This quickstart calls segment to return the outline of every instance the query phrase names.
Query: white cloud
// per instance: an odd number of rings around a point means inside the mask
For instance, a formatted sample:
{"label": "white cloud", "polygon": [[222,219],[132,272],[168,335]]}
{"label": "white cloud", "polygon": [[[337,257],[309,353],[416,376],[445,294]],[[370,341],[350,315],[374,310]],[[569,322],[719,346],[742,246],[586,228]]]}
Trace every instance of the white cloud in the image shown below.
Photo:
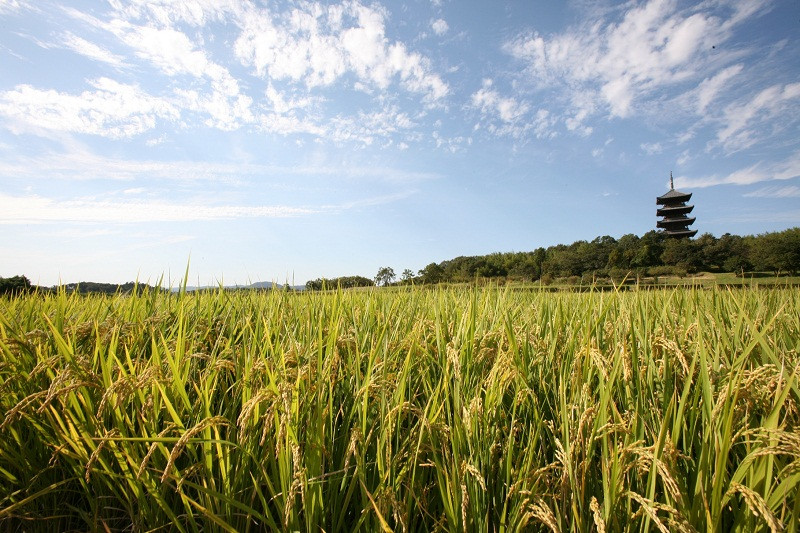
{"label": "white cloud", "polygon": [[723,88],[728,84],[730,80],[742,71],[744,65],[738,64],[722,70],[711,78],[707,78],[703,80],[698,87],[696,92],[697,104],[697,110],[698,114],[704,113],[709,105]]}
{"label": "white cloud", "polygon": [[438,19],[431,22],[431,27],[435,34],[441,36],[447,33],[449,26],[445,20],[441,19]]}
{"label": "white cloud", "polygon": [[[448,93],[449,87],[433,70],[427,58],[408,49],[404,43],[386,37],[386,10],[373,4],[366,6],[357,1],[330,4],[302,2],[281,13],[238,0],[219,2],[204,0],[173,2],[169,0],[119,2],[114,0],[112,17],[108,22],[68,8],[67,14],[90,25],[110,32],[131,48],[136,55],[170,77],[188,76],[208,82],[208,86],[195,83],[174,89],[173,104],[180,109],[206,115],[205,125],[226,131],[252,123],[262,130],[280,134],[307,134],[320,137],[330,135],[337,142],[345,138],[370,142],[382,132],[351,135],[342,129],[342,122],[352,122],[361,117],[325,119],[317,112],[323,99],[310,96],[308,90],[346,81],[356,90],[372,93],[376,88],[382,92],[394,85],[421,96],[428,105],[438,105]],[[252,67],[255,74],[267,80],[265,107],[254,106],[254,100],[242,92],[239,81],[224,67],[212,60],[200,31],[192,39],[185,25],[202,28],[213,23],[221,23],[234,28],[233,53],[242,65]]]}
{"label": "white cloud", "polygon": [[145,93],[136,85],[123,84],[105,77],[89,82],[94,89],[77,95],[63,93],[53,90],[42,90],[26,85],[19,85],[12,90],[0,93],[0,114],[18,123],[9,125],[13,130],[30,126],[52,130],[98,135],[113,138],[132,137],[154,128],[158,120],[172,121],[178,118],[179,111],[168,101]]}
{"label": "white cloud", "polygon": [[[210,59],[205,51],[199,47],[183,32],[176,28],[159,26],[159,22],[148,21],[144,24],[134,24],[124,17],[142,16],[142,6],[133,5],[126,9],[118,8],[117,17],[107,22],[71,9],[64,10],[72,17],[109,32],[133,50],[134,54],[170,77],[186,75],[208,82],[208,87],[175,90],[178,100],[176,104],[188,110],[209,115],[205,122],[207,126],[229,131],[255,121],[251,108],[252,99],[241,92],[238,80],[224,67]],[[200,16],[206,6],[194,3],[189,10],[177,3],[167,6],[150,6],[154,18],[161,22],[168,21],[171,15],[192,20]]]}
{"label": "white cloud", "polygon": [[0,0],[0,14],[5,13],[9,13],[20,10],[27,7],[27,2],[20,0]]}
{"label": "white cloud", "polygon": [[402,42],[390,42],[385,33],[385,12],[376,7],[362,5],[358,1],[324,6],[316,3],[301,4],[287,15],[275,16],[265,8],[248,10],[239,21],[242,31],[235,43],[235,53],[243,64],[254,68],[257,74],[270,79],[302,82],[310,88],[332,84],[348,73],[353,73],[361,84],[385,90],[396,80],[407,90],[421,94],[427,102],[434,103],[445,97],[449,90],[447,84],[432,70],[429,60],[418,53],[409,51]]}
{"label": "white cloud", "polygon": [[125,62],[123,57],[109,51],[70,32],[66,32],[62,37],[62,44],[69,49],[92,60],[106,63],[118,68],[124,66]]}
{"label": "white cloud", "polygon": [[291,111],[306,109],[319,102],[319,99],[308,96],[302,96],[294,97],[288,96],[283,92],[276,90],[270,82],[265,92],[265,95],[275,113],[284,114]]}
{"label": "white cloud", "polygon": [[471,106],[479,110],[488,123],[489,131],[501,135],[510,135],[516,138],[520,138],[530,129],[548,123],[548,112],[542,109],[537,113],[535,122],[529,115],[530,108],[528,104],[511,97],[504,97],[495,89],[492,79],[484,79],[481,88],[471,95]]}
{"label": "white cloud", "polygon": [[242,206],[228,205],[218,206],[199,204],[183,204],[166,202],[110,201],[90,199],[59,200],[37,196],[12,196],[0,194],[0,224],[21,224],[62,221],[71,222],[139,223],[148,222],[177,222],[242,218],[266,218],[291,217],[316,213],[311,209],[282,206]]}
{"label": "white cloud", "polygon": [[[537,33],[522,35],[506,44],[506,51],[527,64],[528,81],[540,88],[557,88],[566,98],[570,105],[574,105],[576,95],[591,102],[582,118],[574,111],[573,118],[579,122],[598,111],[605,111],[611,117],[627,117],[639,111],[644,103],[665,88],[694,82],[713,65],[708,57],[713,43],[718,45],[730,37],[733,27],[756,13],[751,1],[720,3],[701,3],[682,9],[675,0],[652,0],[642,3],[635,3],[624,12],[620,21],[593,20],[559,34],[544,36]],[[735,69],[728,69],[709,79],[698,95],[699,106],[707,106],[724,81],[736,73]]]}
{"label": "white cloud", "polygon": [[717,134],[717,141],[729,152],[747,148],[758,142],[764,135],[764,124],[768,121],[774,122],[771,127],[775,127],[774,119],[783,119],[794,120],[798,115],[798,101],[800,101],[800,82],[783,85],[773,85],[764,89],[748,101],[731,104],[725,109],[723,121],[725,125]]}
{"label": "white cloud", "polygon": [[369,112],[360,112],[356,117],[337,117],[331,120],[331,127],[326,136],[338,142],[347,141],[357,141],[366,145],[370,145],[378,138],[388,138],[393,134],[407,130],[414,126],[412,119],[405,113],[393,106],[379,111]]}
{"label": "white cloud", "polygon": [[247,7],[247,2],[240,0],[129,0],[123,2],[118,0],[109,0],[110,4],[123,18],[136,19],[146,18],[161,26],[167,27],[179,23],[186,23],[192,26],[202,26],[213,21],[224,20],[228,15],[242,13]]}
{"label": "white cloud", "polygon": [[484,78],[481,88],[471,95],[470,106],[480,111],[485,124],[477,124],[474,129],[477,130],[483,128],[494,135],[503,136],[509,136],[516,139],[523,139],[531,130],[537,138],[552,138],[555,134],[553,128],[558,120],[547,109],[538,109],[534,114],[529,104],[521,99],[509,96],[503,96],[494,86],[493,80]]}
{"label": "white cloud", "polygon": [[504,122],[511,123],[518,121],[526,114],[529,108],[526,104],[519,102],[513,98],[500,96],[497,90],[493,88],[493,81],[490,79],[485,79],[481,88],[471,96],[472,105],[480,109],[483,113],[495,115]]}

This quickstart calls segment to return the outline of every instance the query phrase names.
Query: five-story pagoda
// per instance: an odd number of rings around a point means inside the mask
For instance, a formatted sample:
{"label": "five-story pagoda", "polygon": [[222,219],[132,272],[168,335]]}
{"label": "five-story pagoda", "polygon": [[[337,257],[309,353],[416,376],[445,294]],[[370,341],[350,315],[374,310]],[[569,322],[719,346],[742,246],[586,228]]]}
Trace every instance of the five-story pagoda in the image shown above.
{"label": "five-story pagoda", "polygon": [[661,196],[657,197],[657,205],[662,206],[657,209],[657,216],[662,218],[657,221],[657,227],[663,229],[668,236],[679,238],[694,236],[698,230],[690,230],[689,226],[695,222],[696,218],[687,216],[693,209],[694,205],[686,205],[693,193],[683,193],[674,189],[672,173],[670,173],[670,191]]}

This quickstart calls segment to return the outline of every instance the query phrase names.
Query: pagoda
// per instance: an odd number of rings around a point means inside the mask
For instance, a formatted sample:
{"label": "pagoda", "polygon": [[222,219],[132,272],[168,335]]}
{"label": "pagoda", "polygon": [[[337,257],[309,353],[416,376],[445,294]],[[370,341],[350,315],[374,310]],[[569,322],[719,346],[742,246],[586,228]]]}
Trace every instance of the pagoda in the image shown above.
{"label": "pagoda", "polygon": [[656,203],[660,206],[657,210],[657,216],[662,218],[657,221],[657,227],[663,229],[665,234],[671,237],[680,238],[688,238],[694,236],[698,230],[690,230],[689,226],[694,223],[696,218],[686,216],[693,210],[694,206],[685,204],[690,200],[692,193],[683,193],[674,189],[672,173],[670,173],[670,191],[658,197]]}

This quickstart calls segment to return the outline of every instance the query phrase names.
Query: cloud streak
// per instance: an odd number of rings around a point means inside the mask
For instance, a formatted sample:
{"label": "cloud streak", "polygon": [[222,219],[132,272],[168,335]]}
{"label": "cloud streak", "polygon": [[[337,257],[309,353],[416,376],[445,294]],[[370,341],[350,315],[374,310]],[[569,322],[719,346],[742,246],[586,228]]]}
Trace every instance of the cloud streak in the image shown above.
{"label": "cloud streak", "polygon": [[173,182],[183,182],[189,184],[200,182],[212,182],[221,184],[238,185],[260,178],[307,177],[325,177],[402,184],[414,183],[439,179],[441,175],[436,172],[412,171],[386,165],[367,166],[351,165],[324,165],[302,164],[287,166],[250,163],[177,160],[163,161],[143,159],[127,159],[101,156],[85,150],[75,150],[67,152],[50,152],[34,157],[18,156],[7,152],[0,160],[0,177],[11,179],[37,180],[45,176],[50,180],[79,181],[97,180],[106,181],[133,181],[152,180],[164,183]]}
{"label": "cloud streak", "polygon": [[56,199],[35,195],[16,196],[0,194],[0,223],[5,225],[61,222],[72,223],[133,224],[153,222],[166,223],[226,220],[248,218],[292,218],[322,214],[336,214],[353,209],[378,206],[403,200],[417,193],[414,189],[391,194],[357,199],[337,204],[332,204],[315,207],[298,207],[282,205],[213,205],[206,203],[184,203],[164,201],[145,201],[135,198],[128,200],[95,198]]}
{"label": "cloud streak", "polygon": [[749,167],[737,170],[725,175],[713,175],[694,178],[682,176],[675,178],[675,186],[679,188],[702,188],[721,185],[750,185],[766,181],[781,180],[786,180],[800,177],[800,153],[797,153],[787,160],[770,164],[757,163]]}
{"label": "cloud streak", "polygon": [[53,222],[132,223],[208,221],[243,218],[283,218],[314,214],[319,212],[313,209],[284,206],[254,206],[186,204],[166,202],[114,201],[87,199],[59,200],[37,196],[18,196],[0,195],[0,224],[24,224]]}
{"label": "cloud streak", "polygon": [[744,197],[763,198],[800,198],[800,187],[792,185],[790,186],[770,186],[761,188],[755,191],[743,194]]}

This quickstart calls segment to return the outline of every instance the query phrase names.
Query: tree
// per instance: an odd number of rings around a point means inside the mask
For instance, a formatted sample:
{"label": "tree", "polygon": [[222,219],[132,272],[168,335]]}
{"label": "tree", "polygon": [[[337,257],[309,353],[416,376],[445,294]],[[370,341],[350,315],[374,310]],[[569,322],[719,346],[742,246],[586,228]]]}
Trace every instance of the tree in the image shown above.
{"label": "tree", "polygon": [[376,285],[382,286],[386,286],[392,282],[396,278],[394,271],[391,267],[381,267],[375,277],[375,281]]}
{"label": "tree", "polygon": [[402,281],[407,282],[411,281],[413,279],[414,275],[413,271],[407,268],[402,272],[401,277]]}
{"label": "tree", "polygon": [[677,239],[671,238],[665,243],[661,257],[662,264],[678,267],[684,269],[690,273],[696,273],[703,263],[697,250],[696,241],[692,241],[688,239]]}
{"label": "tree", "polygon": [[418,272],[422,279],[423,283],[434,284],[444,280],[445,276],[445,272],[443,268],[439,264],[435,263],[431,263],[422,269]]}
{"label": "tree", "polygon": [[796,273],[800,268],[800,228],[795,227],[781,232],[769,233],[756,237],[750,250],[753,264],[757,270],[771,270],[777,274],[784,272]]}
{"label": "tree", "polygon": [[752,269],[752,264],[749,259],[749,239],[727,233],[718,239],[712,257],[715,263],[724,271],[736,273],[743,276],[744,272]]}
{"label": "tree", "polygon": [[18,276],[7,278],[0,278],[0,295],[8,294],[13,295],[19,294],[30,291],[33,288],[27,276]]}

